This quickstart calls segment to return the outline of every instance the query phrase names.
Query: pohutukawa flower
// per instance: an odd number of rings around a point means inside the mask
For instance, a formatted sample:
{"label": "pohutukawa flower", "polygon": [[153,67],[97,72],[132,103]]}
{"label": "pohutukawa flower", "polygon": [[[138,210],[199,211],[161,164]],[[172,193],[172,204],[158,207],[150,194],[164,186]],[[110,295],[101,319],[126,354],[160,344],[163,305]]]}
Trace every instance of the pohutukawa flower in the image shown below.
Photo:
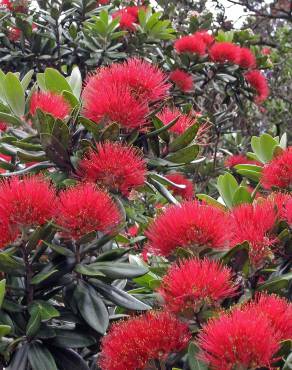
{"label": "pohutukawa flower", "polygon": [[232,243],[234,246],[247,241],[250,247],[249,254],[250,259],[253,265],[257,266],[262,264],[267,258],[272,257],[272,253],[271,248],[277,240],[272,231],[277,219],[277,213],[272,202],[266,201],[267,202],[256,204],[257,205],[246,204],[236,207],[231,214],[231,219],[233,232]]}
{"label": "pohutukawa flower", "polygon": [[9,27],[8,30],[8,38],[11,42],[15,42],[20,40],[22,32],[19,28],[15,27]]}
{"label": "pohutukawa flower", "polygon": [[60,226],[65,230],[63,234],[76,240],[85,235],[91,232],[98,231],[104,233],[111,233],[118,225],[121,219],[120,213],[116,205],[107,193],[97,189],[94,184],[86,183],[81,185],[74,187],[64,191],[60,194],[56,215],[56,220],[59,226]]}
{"label": "pohutukawa flower", "polygon": [[198,312],[204,304],[208,306],[219,306],[223,300],[234,295],[236,290],[234,283],[232,281],[232,273],[230,269],[222,266],[217,262],[208,260],[191,259],[176,264],[172,266],[164,277],[161,286],[158,291],[162,296],[164,300],[166,308],[172,312],[184,314],[190,310],[193,312]]}
{"label": "pohutukawa flower", "polygon": [[270,55],[271,53],[271,49],[267,47],[266,47],[262,49],[262,54],[265,55]]}
{"label": "pohutukawa flower", "polygon": [[264,75],[258,70],[252,70],[254,71],[250,71],[245,74],[245,78],[251,86],[256,92],[257,95],[255,99],[255,102],[259,104],[266,100],[268,98],[269,94],[269,87],[266,79]]}
{"label": "pohutukawa flower", "polygon": [[101,5],[106,5],[111,1],[109,0],[97,0],[97,3]]}
{"label": "pohutukawa flower", "polygon": [[175,186],[171,185],[167,187],[172,191],[174,195],[180,196],[184,199],[189,200],[193,198],[194,194],[194,186],[192,182],[183,175],[180,173],[171,173],[166,176],[166,178],[178,185],[183,185],[186,187],[184,188],[179,188]]}
{"label": "pohutukawa flower", "polygon": [[224,163],[225,167],[232,168],[237,165],[242,164],[246,164],[263,165],[259,162],[248,158],[244,155],[239,154],[237,155],[232,155],[226,158],[225,162]]}
{"label": "pohutukawa flower", "polygon": [[181,113],[181,111],[175,107],[171,109],[167,107],[165,107],[157,116],[162,122],[165,125],[169,124],[172,121],[177,117],[180,116],[178,120],[169,130],[169,131],[178,135],[180,135],[185,132],[185,130],[196,123],[196,117],[191,115],[191,114],[188,115]]}
{"label": "pohutukawa flower", "polygon": [[[105,126],[115,122],[125,129],[130,130],[137,129],[142,131],[146,122],[145,118],[149,111],[147,105],[143,102],[141,102],[131,95],[131,92],[128,86],[119,84],[112,84],[106,85],[100,84],[103,80],[95,79],[94,76],[89,79],[87,86],[85,88],[83,97],[84,105],[84,113],[86,117],[97,123],[103,123]],[[103,89],[99,89],[102,85],[107,87]]]}
{"label": "pohutukawa flower", "polygon": [[104,187],[111,191],[119,192],[126,196],[128,195],[130,191],[144,184],[146,176],[146,164],[140,153],[137,149],[118,143],[107,142],[102,144],[97,145],[96,151],[92,150],[89,151],[86,157],[79,162],[79,171],[81,176],[87,181],[96,182],[99,186]]}
{"label": "pohutukawa flower", "polygon": [[188,327],[170,314],[166,312],[151,312],[142,316],[133,318],[113,325],[108,335],[103,338],[100,360],[99,364],[102,370],[134,370],[147,368],[150,364],[150,360],[166,360],[170,354],[179,352],[186,347],[191,337]]}
{"label": "pohutukawa flower", "polygon": [[10,0],[0,0],[0,11],[3,10],[12,10],[13,8],[13,6]]}
{"label": "pohutukawa flower", "polygon": [[15,176],[10,180],[4,180],[0,185],[0,217],[7,220],[9,225],[14,228],[24,228],[41,225],[45,223],[51,219],[54,213],[55,207],[55,192],[52,186],[41,176],[32,176],[21,179]]}
{"label": "pohutukawa flower", "polygon": [[0,221],[0,249],[5,247],[9,244],[13,242],[17,238],[18,234],[18,232],[17,227],[12,226],[14,225],[9,225],[8,221],[5,216],[1,216]]}
{"label": "pohutukawa flower", "polygon": [[261,182],[264,188],[268,189],[272,189],[274,187],[285,189],[288,189],[292,187],[292,147],[288,147],[283,153],[277,156],[264,166],[261,179]]}
{"label": "pohutukawa flower", "polygon": [[61,95],[50,92],[37,92],[32,95],[30,103],[30,114],[35,116],[37,109],[38,109],[53,116],[53,117],[61,119],[65,119],[70,113],[70,107],[66,100]]}
{"label": "pohutukawa flower", "polygon": [[242,47],[244,48],[239,48],[239,54],[238,65],[242,67],[243,68],[249,69],[250,68],[255,68],[256,66],[256,60],[255,56],[250,49],[246,48]]}
{"label": "pohutukawa flower", "polygon": [[0,131],[4,132],[4,130],[5,132],[7,128],[7,124],[5,122],[1,121],[0,122]]}
{"label": "pohutukawa flower", "polygon": [[132,14],[127,11],[127,8],[119,10],[112,14],[112,16],[114,19],[118,17],[120,18],[119,23],[120,28],[124,30],[133,31],[137,30],[136,29],[136,26],[137,18]]}
{"label": "pohutukawa flower", "polygon": [[287,300],[276,295],[260,294],[256,297],[256,300],[250,303],[248,303],[244,309],[251,311],[254,311],[255,315],[259,316],[263,315],[267,317],[270,322],[271,327],[273,328],[277,336],[281,341],[289,339],[292,337],[292,303],[287,301]]}
{"label": "pohutukawa flower", "polygon": [[207,32],[208,31],[202,30],[203,31],[198,31],[193,35],[201,39],[206,45],[208,48],[214,41],[214,37]]}
{"label": "pohutukawa flower", "polygon": [[288,203],[292,200],[292,195],[287,193],[276,192],[272,192],[268,197],[267,200],[273,203],[277,210],[277,216],[280,220],[284,220],[288,218],[286,216],[287,214],[287,207]]}
{"label": "pohutukawa flower", "polygon": [[218,63],[228,63],[226,62],[234,63],[238,63],[240,57],[239,48],[238,46],[232,43],[228,42],[217,42],[210,48],[209,53],[211,60]]}
{"label": "pohutukawa flower", "polygon": [[202,37],[198,35],[187,35],[189,36],[184,36],[174,42],[174,47],[178,54],[185,53],[197,54],[201,56],[206,54],[206,50],[207,46],[206,43]]}
{"label": "pohutukawa flower", "polygon": [[184,71],[179,69],[176,69],[170,73],[169,76],[170,81],[174,82],[182,92],[188,92],[192,90],[193,88],[193,80],[191,75]]}
{"label": "pohutukawa flower", "polygon": [[156,218],[145,233],[149,240],[148,251],[156,255],[168,256],[176,252],[177,248],[190,249],[193,253],[197,253],[207,248],[212,248],[221,250],[227,248],[230,235],[229,217],[225,212],[217,208],[193,201],[183,203],[179,206],[171,206],[166,209],[164,213]]}
{"label": "pohutukawa flower", "polygon": [[257,315],[251,310],[244,310],[236,309],[229,314],[223,314],[217,319],[210,320],[203,328],[199,336],[199,345],[202,351],[201,356],[202,360],[208,364],[212,369],[217,370],[250,369],[255,369],[265,367],[271,368],[273,357],[279,349],[279,340],[270,324],[270,321],[263,315]]}

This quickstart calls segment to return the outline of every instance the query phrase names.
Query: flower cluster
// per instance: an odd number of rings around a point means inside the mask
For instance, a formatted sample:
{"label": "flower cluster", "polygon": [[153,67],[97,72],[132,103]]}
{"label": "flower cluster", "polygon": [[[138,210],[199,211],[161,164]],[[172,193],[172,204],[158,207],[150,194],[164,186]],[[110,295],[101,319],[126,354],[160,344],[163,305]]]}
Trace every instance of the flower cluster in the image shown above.
{"label": "flower cluster", "polygon": [[166,312],[151,312],[139,317],[113,325],[108,335],[102,341],[102,347],[100,363],[101,369],[106,370],[131,370],[144,369],[149,365],[151,360],[165,360],[170,354],[179,352],[186,347],[191,337],[188,327],[170,314]]}
{"label": "flower cluster", "polygon": [[179,206],[169,206],[162,215],[158,216],[148,229],[145,234],[148,237],[149,243],[146,249],[156,255],[168,256],[174,253],[179,248],[188,249],[197,254],[203,249],[208,248],[212,248],[221,250],[227,248],[230,237],[230,224],[228,214],[218,208],[210,206],[194,201],[190,201],[184,203]]}
{"label": "flower cluster", "polygon": [[50,92],[37,92],[32,95],[30,103],[30,113],[33,117],[35,115],[38,109],[53,116],[54,118],[65,119],[70,113],[70,107],[66,100],[61,95]]}
{"label": "flower cluster", "polygon": [[259,295],[256,300],[242,307],[236,308],[230,312],[221,314],[219,318],[210,320],[203,328],[199,336],[199,344],[202,351],[201,356],[202,360],[211,365],[212,369],[219,370],[229,370],[234,369],[234,366],[248,369],[266,367],[271,368],[276,354],[280,347],[280,341],[291,338],[291,330],[292,304],[283,299],[273,295]]}
{"label": "flower cluster", "polygon": [[206,32],[202,31],[199,31],[192,35],[184,36],[179,39],[175,41],[174,46],[175,50],[179,53],[187,53],[196,54],[201,56],[206,54],[207,52],[208,47],[213,43],[213,37]]}
{"label": "flower cluster", "polygon": [[230,168],[232,168],[240,164],[248,164],[261,165],[261,163],[255,160],[250,159],[245,156],[246,155],[239,154],[237,155],[232,155],[226,158],[225,162],[224,163],[225,167]]}
{"label": "flower cluster", "polygon": [[136,29],[136,25],[138,22],[138,14],[140,9],[144,9],[143,7],[133,6],[129,6],[124,8],[113,13],[112,16],[114,18],[119,18],[119,25],[121,29],[131,31],[135,31]]}
{"label": "flower cluster", "polygon": [[176,186],[172,185],[169,186],[169,189],[172,190],[172,191],[174,195],[182,197],[182,199],[189,200],[193,198],[194,196],[194,186],[192,182],[183,175],[179,173],[174,172],[174,173],[169,174],[165,177],[169,180],[178,185],[180,185],[184,186],[184,188],[180,188]]}
{"label": "flower cluster", "polygon": [[172,121],[178,117],[180,117],[179,118],[175,124],[169,128],[169,131],[175,134],[179,135],[185,132],[188,128],[196,123],[196,115],[195,113],[185,114],[181,113],[181,111],[177,108],[173,108],[165,107],[157,116],[162,122],[164,125],[168,125]]}
{"label": "flower cluster", "polygon": [[104,187],[111,191],[119,192],[126,196],[129,196],[130,191],[144,184],[146,173],[146,164],[138,150],[119,143],[106,142],[106,143],[97,145],[96,150],[91,149],[87,154],[86,157],[79,162],[79,171],[81,176],[87,181],[96,182],[99,186]]}
{"label": "flower cluster", "polygon": [[184,71],[179,69],[176,69],[170,73],[169,76],[169,80],[173,82],[181,91],[186,92],[190,92],[193,88],[194,85],[193,80],[191,75]]}
{"label": "flower cluster", "polygon": [[292,185],[292,147],[288,147],[283,153],[277,156],[264,166],[261,179],[261,182],[264,188],[269,189],[274,187],[280,188],[284,188],[289,189]]}
{"label": "flower cluster", "polygon": [[172,312],[183,314],[188,311],[192,314],[199,311],[204,304],[207,306],[217,306],[226,298],[234,295],[236,290],[231,278],[232,274],[231,270],[222,266],[217,262],[208,260],[191,259],[173,265],[164,277],[159,291],[163,298],[166,308]]}
{"label": "flower cluster", "polygon": [[[106,125],[115,122],[126,129],[142,129],[146,122],[145,118],[149,111],[149,105],[163,99],[167,96],[170,85],[166,81],[166,76],[161,70],[149,63],[138,59],[134,58],[120,64],[117,63],[110,66],[99,69],[96,74],[89,77],[83,93],[84,107],[84,113],[86,117],[96,122]],[[101,90],[100,86],[106,87]]]}

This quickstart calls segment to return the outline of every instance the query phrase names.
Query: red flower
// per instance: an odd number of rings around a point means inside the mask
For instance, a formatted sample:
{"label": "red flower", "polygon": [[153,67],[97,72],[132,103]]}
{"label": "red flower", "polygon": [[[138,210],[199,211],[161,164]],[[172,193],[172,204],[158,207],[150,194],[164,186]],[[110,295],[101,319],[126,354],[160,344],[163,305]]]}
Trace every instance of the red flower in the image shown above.
{"label": "red flower", "polygon": [[[145,117],[148,113],[148,107],[144,102],[140,102],[132,96],[128,86],[119,84],[112,84],[106,85],[100,84],[101,80],[93,76],[89,79],[84,91],[83,97],[84,107],[84,113],[86,117],[97,123],[103,123],[106,125],[116,122],[123,127],[129,130],[138,129],[142,129],[145,124]],[[102,90],[100,86],[106,86]]]}
{"label": "red flower", "polygon": [[255,68],[256,66],[256,60],[255,56],[251,51],[250,49],[243,47],[245,48],[239,48],[239,56],[238,65],[242,67],[243,68],[249,69],[250,68]]}
{"label": "red flower", "polygon": [[286,219],[286,213],[287,205],[290,200],[292,200],[292,195],[288,194],[289,193],[273,192],[268,196],[267,201],[269,201],[273,203],[277,210],[277,215],[280,220],[282,220]]}
{"label": "red flower", "polygon": [[197,313],[205,303],[210,306],[217,306],[226,298],[234,295],[236,290],[235,286],[232,281],[232,273],[230,269],[222,266],[217,262],[208,260],[190,259],[172,266],[164,277],[159,291],[163,298],[167,309],[175,313],[191,310]]}
{"label": "red flower", "polygon": [[271,233],[277,218],[277,214],[272,202],[267,201],[265,202],[254,205],[248,204],[244,204],[237,207],[232,211],[231,216],[233,232],[232,243],[234,246],[247,241],[250,247],[249,253],[250,259],[253,265],[257,266],[262,263],[265,259],[271,255],[271,247],[277,239],[271,235]]}
{"label": "red flower", "polygon": [[105,187],[112,191],[116,191],[120,192],[125,196],[129,195],[130,191],[144,184],[146,173],[146,164],[139,151],[134,148],[118,143],[107,142],[102,144],[97,145],[96,151],[90,150],[87,156],[79,162],[80,175],[86,179],[84,180],[96,182],[100,186]]}
{"label": "red flower", "polygon": [[169,124],[173,120],[180,115],[180,117],[176,123],[169,129],[169,131],[178,135],[180,135],[185,132],[185,130],[191,126],[196,123],[196,118],[190,115],[191,114],[187,115],[181,113],[181,111],[176,108],[171,109],[167,107],[165,107],[157,116],[162,122],[165,125]]}
{"label": "red flower", "polygon": [[147,103],[153,103],[165,99],[170,88],[170,84],[166,83],[167,75],[156,66],[143,60],[136,58],[132,58],[121,64],[115,64],[112,68],[112,81],[119,81],[123,84],[128,85],[133,96],[142,101],[146,100]]}
{"label": "red flower", "polygon": [[11,0],[0,0],[0,11],[3,10],[12,10],[13,8],[13,6],[11,2],[9,1]]}
{"label": "red flower", "polygon": [[0,186],[0,214],[2,219],[7,219],[10,226],[14,228],[25,228],[33,226],[42,225],[52,218],[55,207],[55,191],[43,177],[39,176],[32,176],[21,179],[17,177],[14,177],[10,180],[4,180]]}
{"label": "red flower", "polygon": [[97,0],[97,3],[101,5],[106,5],[111,1],[109,0]]}
{"label": "red flower", "polygon": [[63,119],[67,117],[70,113],[70,106],[62,96],[51,92],[37,92],[32,95],[30,103],[30,114],[35,116],[37,109],[38,109],[53,116],[55,118]]}
{"label": "red flower", "polygon": [[56,220],[59,225],[66,230],[65,235],[74,239],[77,240],[84,235],[94,231],[98,231],[104,233],[109,233],[113,231],[120,222],[120,214],[117,207],[108,194],[95,188],[94,184],[85,184],[72,188],[70,188],[62,192],[59,198],[59,203],[56,215]]}
{"label": "red flower", "polygon": [[232,43],[228,42],[216,42],[210,49],[209,53],[210,57],[213,62],[222,63],[228,63],[226,62],[234,63],[238,63],[240,56],[239,47],[236,45]]}
{"label": "red flower", "polygon": [[7,127],[7,124],[4,122],[0,121],[0,131],[3,131],[1,132],[6,131]]}
{"label": "red flower", "polygon": [[245,308],[247,310],[254,311],[255,316],[259,316],[263,315],[267,317],[269,321],[277,336],[281,341],[289,339],[292,337],[292,304],[285,299],[277,296],[278,295],[259,294],[256,298],[256,300],[248,304]]}
{"label": "red flower", "polygon": [[253,70],[255,71],[250,71],[245,74],[245,78],[254,90],[255,90],[257,95],[255,99],[255,102],[259,104],[266,100],[269,95],[269,87],[266,79],[264,75],[258,70]]}
{"label": "red flower", "polygon": [[122,9],[112,14],[112,18],[114,19],[118,17],[120,18],[119,23],[121,29],[131,31],[135,31],[136,29],[136,24],[137,18],[127,11],[127,8],[124,9]]}
{"label": "red flower", "polygon": [[261,179],[261,182],[264,188],[269,189],[276,187],[281,188],[285,188],[289,189],[292,185],[292,146],[286,149],[283,153],[277,156],[264,166]]}
{"label": "red flower", "polygon": [[22,32],[19,28],[15,27],[9,27],[8,30],[8,39],[13,42],[15,42],[19,40],[20,40],[20,39]]}
{"label": "red flower", "polygon": [[176,184],[185,186],[186,187],[182,189],[172,185],[168,186],[171,191],[172,189],[173,194],[179,196],[180,196],[184,199],[189,200],[193,198],[194,194],[194,190],[193,183],[188,179],[181,174],[179,173],[172,173],[166,176],[166,178]]}
{"label": "red flower", "polygon": [[206,47],[207,47],[206,43],[203,38],[199,35],[187,35],[189,36],[184,36],[174,42],[174,47],[178,54],[179,53],[194,53],[202,56],[206,54]]}
{"label": "red flower", "polygon": [[206,31],[202,30],[203,31],[198,31],[193,35],[199,38],[201,38],[201,39],[206,45],[208,48],[214,41],[214,37],[211,35]]}
{"label": "red flower", "polygon": [[183,92],[188,92],[192,90],[193,88],[193,80],[191,75],[179,69],[176,69],[170,73],[169,76],[170,81],[174,82]]}
{"label": "red flower", "polygon": [[201,358],[210,365],[211,369],[218,370],[249,369],[253,369],[265,367],[271,368],[272,359],[278,350],[279,346],[278,340],[268,319],[262,315],[256,315],[250,310],[241,310],[237,309],[229,314],[223,314],[217,319],[210,320],[203,328],[199,336],[199,345],[202,350]]}
{"label": "red flower", "polygon": [[[97,122],[103,121],[104,123],[115,121],[127,128],[141,128],[145,123],[145,117],[148,112],[148,103],[153,103],[165,98],[168,93],[170,85],[166,83],[166,75],[156,67],[149,63],[136,58],[133,58],[121,64],[116,63],[108,67],[100,69],[95,75],[90,77],[84,91],[84,110],[87,117]],[[104,85],[104,89],[99,88]]]}
{"label": "red flower", "polygon": [[205,248],[224,249],[228,246],[228,241],[230,236],[229,229],[229,219],[227,214],[220,209],[193,201],[183,203],[179,206],[169,206],[162,215],[158,216],[154,222],[150,226],[145,234],[149,240],[148,250],[156,255],[168,256],[175,252],[177,248],[181,248],[190,249],[195,252],[199,252]]}
{"label": "red flower", "polygon": [[248,158],[244,155],[239,154],[237,155],[232,155],[226,158],[226,159],[224,163],[225,167],[230,168],[232,168],[240,164],[246,164],[263,165],[259,162]]}
{"label": "red flower", "polygon": [[151,312],[113,325],[108,335],[103,338],[102,345],[100,364],[102,370],[130,370],[145,369],[151,360],[165,360],[170,354],[179,352],[186,347],[191,337],[188,327],[170,314],[165,312]]}
{"label": "red flower", "polygon": [[266,47],[262,49],[262,54],[265,55],[270,55],[271,53],[271,49],[267,47]]}
{"label": "red flower", "polygon": [[16,239],[18,235],[18,232],[16,228],[10,226],[7,219],[4,217],[3,219],[1,216],[0,223],[0,249],[5,247]]}

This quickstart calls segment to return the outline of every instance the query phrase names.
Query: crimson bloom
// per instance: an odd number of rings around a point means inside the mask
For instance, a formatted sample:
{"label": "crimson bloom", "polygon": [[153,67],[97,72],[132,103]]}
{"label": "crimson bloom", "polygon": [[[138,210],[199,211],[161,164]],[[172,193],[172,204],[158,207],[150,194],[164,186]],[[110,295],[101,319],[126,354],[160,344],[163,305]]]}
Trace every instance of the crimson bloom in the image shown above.
{"label": "crimson bloom", "polygon": [[186,347],[191,337],[190,333],[187,326],[176,318],[166,312],[151,312],[113,325],[108,335],[103,338],[102,343],[100,365],[102,370],[130,370],[145,369],[151,360],[166,360],[170,354],[179,352]]}
{"label": "crimson bloom", "polygon": [[180,90],[184,92],[188,92],[192,90],[193,88],[193,80],[191,75],[184,71],[179,69],[176,69],[170,73],[169,76],[170,81],[174,82],[179,88]]}
{"label": "crimson bloom", "polygon": [[55,218],[59,226],[65,229],[64,234],[67,236],[77,240],[84,235],[94,231],[98,231],[104,233],[109,233],[113,231],[119,223],[121,218],[118,208],[107,193],[97,189],[94,184],[87,183],[68,189],[62,192],[59,198],[59,202]]}
{"label": "crimson bloom", "polygon": [[177,117],[180,116],[178,120],[169,130],[171,132],[175,134],[180,135],[185,132],[185,130],[196,123],[196,118],[191,115],[182,114],[180,110],[176,108],[175,107],[171,109],[167,107],[165,107],[157,116],[162,122],[165,125],[169,124],[172,121]]}
{"label": "crimson bloom", "polygon": [[31,176],[21,179],[15,176],[10,180],[3,181],[0,185],[0,217],[7,220],[11,228],[17,228],[17,229],[40,225],[45,223],[53,217],[55,206],[55,191],[45,179],[41,176]]}
{"label": "crimson bloom", "polygon": [[203,328],[199,336],[199,345],[202,351],[201,355],[201,359],[209,365],[213,370],[219,370],[248,369],[253,369],[265,367],[271,368],[273,357],[279,349],[279,339],[271,326],[267,317],[263,315],[257,315],[251,310],[244,310],[236,309],[229,314],[222,314],[219,318],[210,320]]}
{"label": "crimson bloom", "polygon": [[207,47],[206,43],[202,37],[198,35],[187,35],[189,36],[184,36],[174,42],[174,47],[178,54],[185,53],[197,54],[201,56],[206,54],[206,47]]}
{"label": "crimson bloom", "polygon": [[232,43],[228,42],[217,42],[213,44],[214,45],[210,48],[209,53],[210,57],[213,62],[222,63],[228,63],[226,62],[234,63],[238,63],[240,59],[240,55],[239,48],[238,46]]}
{"label": "crimson bloom", "polygon": [[9,27],[8,30],[8,39],[13,42],[15,42],[19,40],[20,40],[22,32],[19,28],[15,27]]}
{"label": "crimson bloom", "polygon": [[211,35],[205,30],[200,30],[202,31],[198,31],[193,35],[201,39],[206,45],[208,48],[214,41],[214,37]]}
{"label": "crimson bloom", "polygon": [[274,294],[270,295],[266,294],[258,294],[255,301],[248,303],[245,309],[250,311],[254,311],[254,314],[258,316],[262,315],[266,316],[275,332],[277,336],[281,341],[290,339],[292,336],[292,303]]}
{"label": "crimson bloom", "polygon": [[97,0],[97,3],[101,5],[106,5],[111,1],[109,0]]}
{"label": "crimson bloom", "polygon": [[255,56],[250,49],[243,47],[244,48],[239,48],[239,54],[238,65],[242,67],[248,69],[256,67],[256,60]]}
{"label": "crimson bloom", "polygon": [[117,191],[126,196],[130,193],[130,191],[144,184],[146,173],[146,164],[139,151],[134,148],[118,143],[107,142],[102,144],[97,144],[96,151],[90,150],[86,157],[79,162],[79,170],[80,174],[85,180],[95,182],[100,186],[107,188],[112,191]]}
{"label": "crimson bloom", "polygon": [[60,95],[50,92],[36,92],[31,96],[30,107],[30,114],[35,116],[37,109],[38,109],[53,116],[54,118],[65,119],[70,113],[70,107],[66,100]]}
{"label": "crimson bloom", "polygon": [[288,204],[292,199],[292,195],[287,193],[275,192],[273,192],[268,196],[267,201],[268,201],[272,202],[276,208],[277,212],[277,217],[281,220],[285,220],[287,217],[287,208]]}
{"label": "crimson bloom", "polygon": [[259,162],[248,158],[244,155],[240,154],[236,155],[232,155],[226,158],[225,162],[224,163],[225,167],[230,168],[232,168],[240,164],[246,164],[263,165]]}
{"label": "crimson bloom", "polygon": [[258,70],[252,70],[254,71],[250,71],[245,74],[245,78],[256,92],[257,95],[255,99],[255,102],[259,104],[266,100],[269,95],[269,87],[266,79],[264,75]]}
{"label": "crimson bloom", "polygon": [[184,199],[189,200],[193,198],[194,194],[194,187],[192,182],[180,173],[171,173],[166,176],[167,179],[179,185],[183,185],[186,187],[184,188],[179,188],[170,184],[168,187],[172,191],[174,195],[180,196]]}
{"label": "crimson bloom", "polygon": [[264,166],[261,178],[261,182],[264,188],[269,189],[276,187],[285,189],[289,189],[292,185],[292,147],[288,147],[284,152],[278,155],[274,158],[268,163]]}
{"label": "crimson bloom", "polygon": [[120,18],[119,21],[119,25],[121,29],[130,31],[134,31],[136,30],[136,26],[135,24],[137,20],[136,17],[127,11],[127,8],[124,8],[113,13],[112,16],[114,19],[118,17]]}
{"label": "crimson bloom", "polygon": [[277,239],[275,237],[272,233],[272,231],[277,219],[277,213],[272,202],[266,200],[266,202],[253,205],[249,204],[244,204],[234,208],[231,214],[232,227],[233,231],[232,242],[233,246],[248,241],[250,248],[249,253],[250,259],[253,265],[257,266],[263,263],[271,254],[271,248]]}
{"label": "crimson bloom", "polygon": [[175,313],[183,313],[189,310],[193,312],[198,312],[203,305],[216,306],[220,304],[225,298],[233,296],[236,290],[235,286],[232,281],[232,273],[230,269],[222,266],[217,262],[206,259],[202,260],[196,258],[180,262],[172,266],[164,277],[159,291],[163,298],[167,309]]}
{"label": "crimson bloom", "polygon": [[168,256],[174,253],[177,248],[185,248],[197,253],[207,248],[212,248],[221,250],[227,248],[230,235],[229,219],[227,214],[220,209],[194,201],[189,201],[177,206],[171,206],[166,209],[164,213],[156,218],[145,233],[149,241],[148,250],[156,255]]}
{"label": "crimson bloom", "polygon": [[1,121],[0,122],[0,131],[4,132],[4,130],[5,132],[7,128],[7,124],[5,122]]}
{"label": "crimson bloom", "polygon": [[264,47],[262,50],[262,54],[265,55],[270,55],[271,53],[271,49],[267,47]]}

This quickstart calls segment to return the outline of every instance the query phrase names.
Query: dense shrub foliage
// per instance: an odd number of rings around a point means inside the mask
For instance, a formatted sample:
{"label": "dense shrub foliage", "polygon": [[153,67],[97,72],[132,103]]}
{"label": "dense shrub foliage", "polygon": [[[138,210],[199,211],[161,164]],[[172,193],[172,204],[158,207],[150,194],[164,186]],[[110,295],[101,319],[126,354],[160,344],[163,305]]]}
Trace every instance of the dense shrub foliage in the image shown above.
{"label": "dense shrub foliage", "polygon": [[38,7],[25,1],[10,2],[1,0],[0,138],[0,359],[2,368],[13,370],[221,370],[292,369],[292,305],[291,301],[292,259],[292,148],[285,132],[276,137],[271,131],[265,133],[255,117],[253,128],[243,124],[241,118],[263,109],[270,92],[266,70],[270,67],[269,58],[259,47],[251,46],[252,35],[243,31],[226,32],[213,28],[209,16],[193,14],[182,27],[146,2],[94,1],[38,1]]}

